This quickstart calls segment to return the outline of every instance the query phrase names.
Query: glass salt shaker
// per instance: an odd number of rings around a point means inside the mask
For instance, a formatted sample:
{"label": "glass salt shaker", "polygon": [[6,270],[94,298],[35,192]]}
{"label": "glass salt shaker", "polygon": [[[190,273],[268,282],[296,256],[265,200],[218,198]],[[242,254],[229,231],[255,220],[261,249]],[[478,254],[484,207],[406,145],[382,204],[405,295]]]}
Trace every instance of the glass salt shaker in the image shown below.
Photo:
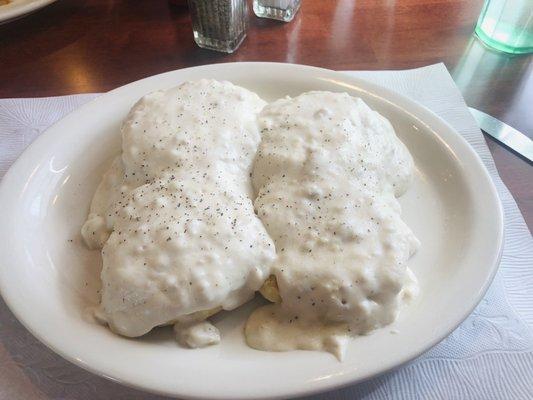
{"label": "glass salt shaker", "polygon": [[275,19],[286,22],[290,22],[298,11],[300,7],[301,0],[253,0],[253,6],[254,12],[258,17]]}
{"label": "glass salt shaker", "polygon": [[192,22],[194,38],[198,46],[208,49],[222,52],[231,53],[235,51],[246,37],[247,19],[247,5],[246,0],[188,0]]}

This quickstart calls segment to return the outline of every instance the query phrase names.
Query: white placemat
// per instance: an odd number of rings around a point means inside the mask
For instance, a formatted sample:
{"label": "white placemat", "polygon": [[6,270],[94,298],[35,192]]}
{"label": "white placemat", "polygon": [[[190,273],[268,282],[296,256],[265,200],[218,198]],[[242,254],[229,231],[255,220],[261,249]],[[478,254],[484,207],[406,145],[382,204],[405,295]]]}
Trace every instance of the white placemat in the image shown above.
{"label": "white placemat", "polygon": [[[513,198],[499,177],[490,153],[482,135],[468,111],[461,95],[443,63],[422,68],[404,71],[356,72],[349,73],[390,88],[416,100],[438,114],[463,135],[479,154],[489,170],[496,185],[505,210],[505,244],[501,266],[488,293],[470,317],[446,339],[427,353],[402,368],[361,384],[309,398],[314,400],[325,399],[462,399],[533,399],[533,240]],[[35,339],[18,322],[1,301],[0,303],[0,399],[12,400],[55,399],[136,399],[153,400],[162,398],[124,387],[89,373],[69,363],[53,353]],[[0,100],[0,178],[30,142],[49,126],[69,112],[97,96],[96,93],[49,98]]]}

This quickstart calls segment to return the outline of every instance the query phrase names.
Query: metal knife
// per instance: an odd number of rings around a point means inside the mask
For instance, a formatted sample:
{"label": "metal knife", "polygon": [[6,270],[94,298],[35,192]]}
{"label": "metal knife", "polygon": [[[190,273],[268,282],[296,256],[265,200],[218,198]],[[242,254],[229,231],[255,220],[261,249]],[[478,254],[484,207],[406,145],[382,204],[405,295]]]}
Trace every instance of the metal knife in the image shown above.
{"label": "metal knife", "polygon": [[481,129],[495,139],[528,160],[533,164],[533,141],[522,133],[512,127],[489,115],[472,107],[469,107],[470,112],[476,120]]}

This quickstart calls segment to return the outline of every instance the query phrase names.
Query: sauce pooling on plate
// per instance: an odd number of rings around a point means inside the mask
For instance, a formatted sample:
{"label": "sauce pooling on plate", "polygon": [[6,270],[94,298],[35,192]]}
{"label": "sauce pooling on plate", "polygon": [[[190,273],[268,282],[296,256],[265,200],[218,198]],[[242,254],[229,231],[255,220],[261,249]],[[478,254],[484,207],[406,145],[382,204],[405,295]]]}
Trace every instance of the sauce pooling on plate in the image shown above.
{"label": "sauce pooling on plate", "polygon": [[262,139],[253,169],[252,179],[256,192],[255,209],[275,243],[278,256],[272,267],[279,295],[278,302],[256,310],[248,320],[245,331],[248,344],[254,348],[276,351],[299,349],[326,350],[342,358],[347,336],[365,333],[393,322],[404,300],[416,295],[417,283],[406,262],[418,248],[419,242],[401,218],[397,197],[405,191],[411,179],[413,162],[409,152],[396,136],[390,123],[362,101],[345,94],[322,92],[310,92],[297,97],[279,100],[265,107],[259,117]]}
{"label": "sauce pooling on plate", "polygon": [[143,335],[156,326],[174,323],[179,341],[193,348],[218,342],[219,336],[217,329],[202,320],[221,309],[230,310],[249,300],[270,274],[270,265],[275,256],[274,245],[254,211],[251,199],[252,189],[250,178],[251,167],[260,138],[255,118],[265,104],[256,94],[226,82],[203,80],[184,84],[176,88],[152,93],[142,98],[132,109],[122,128],[122,155],[114,161],[95,194],[88,219],[81,232],[90,248],[103,247],[102,293],[101,304],[97,314],[114,332],[131,337]]}

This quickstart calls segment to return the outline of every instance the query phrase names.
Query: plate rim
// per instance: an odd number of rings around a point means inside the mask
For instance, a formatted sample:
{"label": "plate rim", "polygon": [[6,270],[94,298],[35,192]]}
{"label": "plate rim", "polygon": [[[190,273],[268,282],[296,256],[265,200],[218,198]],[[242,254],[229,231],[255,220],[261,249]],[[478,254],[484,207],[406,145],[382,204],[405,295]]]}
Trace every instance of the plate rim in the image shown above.
{"label": "plate rim", "polygon": [[[447,122],[423,105],[408,97],[387,88],[360,78],[349,75],[341,71],[336,71],[307,65],[271,62],[234,62],[228,63],[210,64],[168,71],[140,79],[106,92],[91,100],[69,113],[42,132],[21,154],[8,170],[0,182],[0,204],[9,194],[8,182],[24,164],[31,153],[48,142],[53,143],[54,134],[59,134],[58,126],[66,119],[70,118],[99,102],[112,97],[133,86],[168,75],[188,72],[195,70],[200,72],[220,68],[239,68],[249,66],[271,68],[305,69],[316,74],[338,79],[335,83],[347,86],[362,85],[365,90],[371,90],[370,94],[395,105],[408,104],[411,110],[416,110],[415,117],[422,121],[428,118],[453,133],[463,147],[476,162],[478,169],[492,195],[491,201],[497,215],[490,215],[496,225],[496,246],[493,247],[490,270],[469,304],[453,322],[448,324],[446,329],[426,344],[391,367],[382,369],[378,372],[368,373],[358,378],[350,378],[348,374],[321,381],[320,385],[308,385],[309,389],[301,387],[273,395],[263,394],[256,396],[249,395],[232,397],[242,399],[274,399],[315,394],[356,384],[398,368],[418,357],[443,340],[468,317],[483,298],[494,278],[499,266],[503,250],[504,224],[503,208],[496,188],[489,172],[478,154],[460,133]],[[2,262],[0,266],[0,293],[7,306],[21,324],[36,338],[48,348],[68,361],[94,374],[129,387],[161,395],[192,399],[221,399],[226,397],[219,394],[208,396],[158,389],[145,384],[128,381],[127,377],[105,372],[69,354],[31,326],[31,321],[26,320],[22,314],[18,312],[16,301],[10,297],[3,278],[5,268]],[[429,128],[435,132],[442,141],[437,129]],[[0,227],[0,236],[3,235],[3,223]],[[380,91],[385,97],[377,95]]]}
{"label": "plate rim", "polygon": [[34,0],[29,2],[18,5],[14,2],[13,6],[5,5],[10,8],[3,10],[0,7],[0,24],[7,23],[19,18],[25,16],[46,6],[58,0]]}

